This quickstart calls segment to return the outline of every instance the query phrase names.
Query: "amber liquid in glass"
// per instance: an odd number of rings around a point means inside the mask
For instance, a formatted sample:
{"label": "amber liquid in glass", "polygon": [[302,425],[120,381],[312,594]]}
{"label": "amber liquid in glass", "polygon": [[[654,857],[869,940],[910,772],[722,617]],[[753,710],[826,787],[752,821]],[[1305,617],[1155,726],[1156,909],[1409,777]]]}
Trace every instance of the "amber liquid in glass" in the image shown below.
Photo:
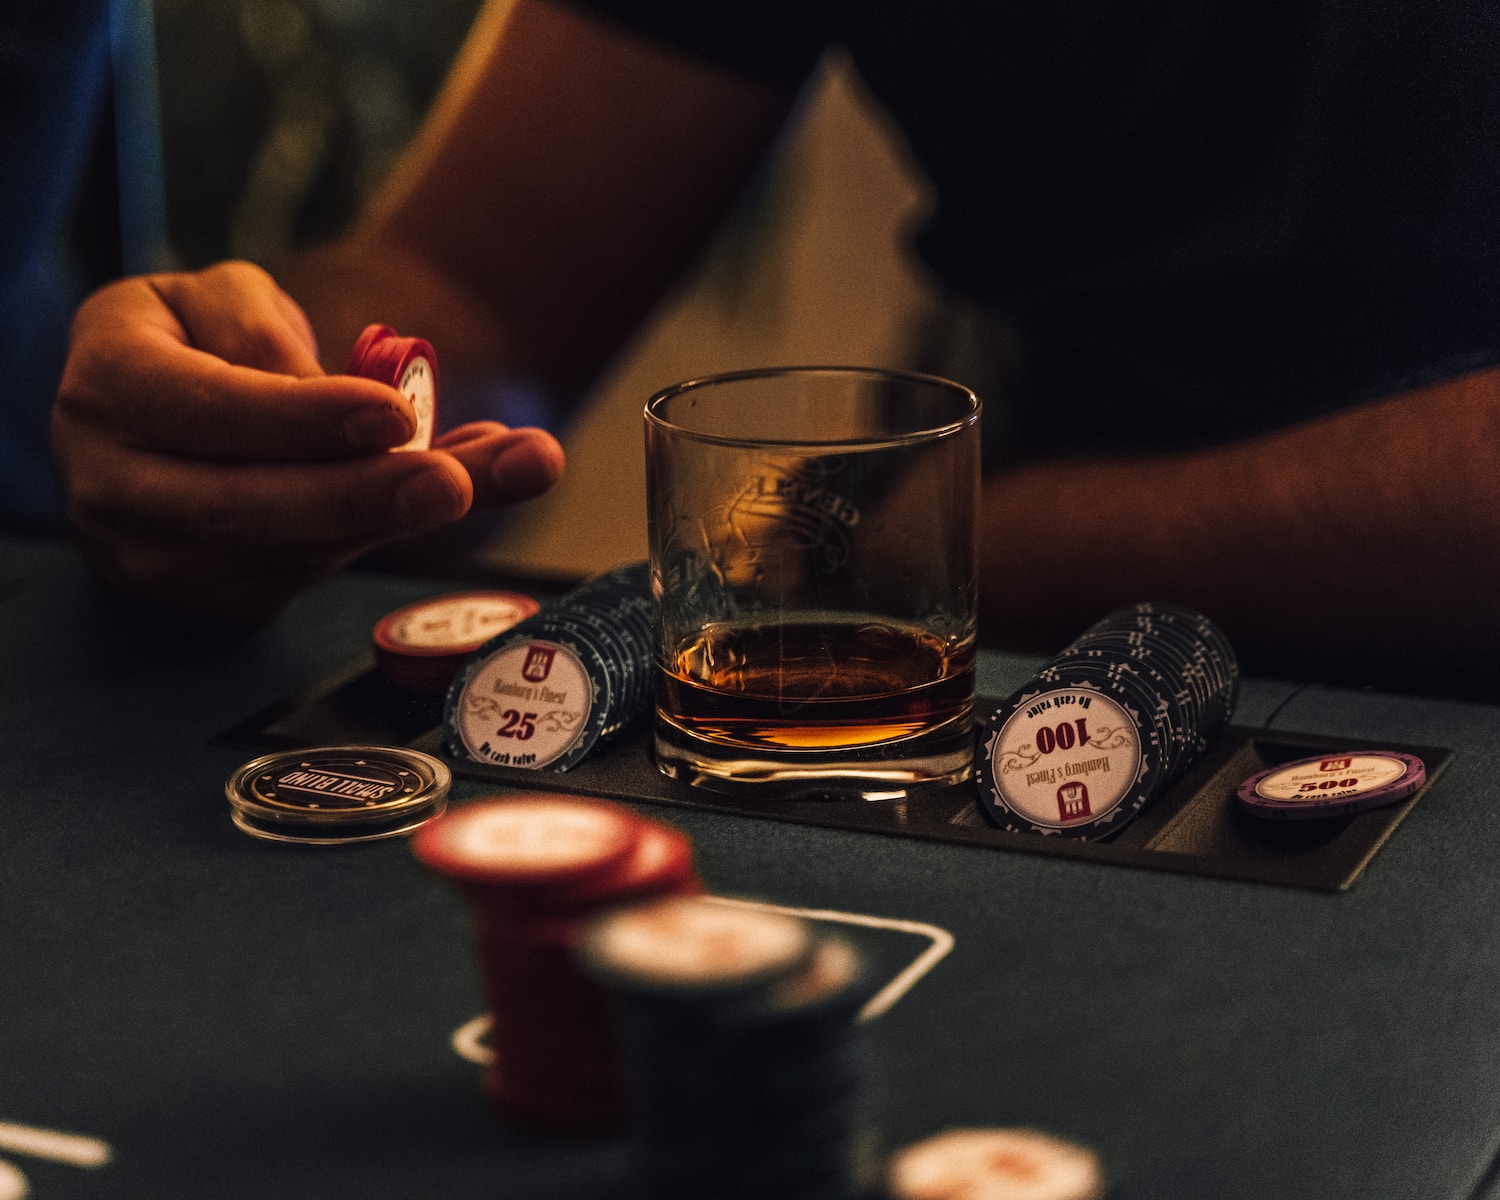
{"label": "amber liquid in glass", "polygon": [[811,752],[872,746],[913,737],[967,719],[972,709],[974,652],[972,640],[956,644],[921,629],[868,620],[748,626],[709,625],[679,646],[670,669],[657,672],[658,706],[661,716],[695,738],[748,748]]}

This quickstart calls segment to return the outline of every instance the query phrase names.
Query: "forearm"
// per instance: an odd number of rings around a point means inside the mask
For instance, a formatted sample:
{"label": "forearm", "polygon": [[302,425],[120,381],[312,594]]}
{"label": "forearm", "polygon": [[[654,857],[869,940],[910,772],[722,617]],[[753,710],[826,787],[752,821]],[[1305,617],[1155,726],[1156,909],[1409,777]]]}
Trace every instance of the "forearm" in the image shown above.
{"label": "forearm", "polygon": [[278,273],[311,311],[328,361],[365,321],[399,322],[439,343],[446,363],[519,374],[559,389],[577,389],[600,371],[698,254],[736,200],[790,110],[795,89],[728,74],[545,0],[489,0],[423,130],[371,203],[349,240]]}
{"label": "forearm", "polygon": [[1249,654],[1353,660],[1384,654],[1441,666],[1475,666],[1500,659],[1500,640],[1491,631],[1492,598],[1500,584],[1500,461],[1500,373],[1487,371],[1243,442],[1195,453],[1142,459],[1053,462],[993,477],[985,482],[981,540],[986,638],[998,644],[1056,647],[1113,606],[1151,597],[1191,603],[1214,617]]}

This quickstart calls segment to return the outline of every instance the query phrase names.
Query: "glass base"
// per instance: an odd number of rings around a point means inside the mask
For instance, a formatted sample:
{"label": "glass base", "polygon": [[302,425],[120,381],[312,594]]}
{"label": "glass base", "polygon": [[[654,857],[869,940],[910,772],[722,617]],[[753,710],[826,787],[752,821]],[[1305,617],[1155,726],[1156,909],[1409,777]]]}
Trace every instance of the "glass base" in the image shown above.
{"label": "glass base", "polygon": [[926,791],[948,788],[971,779],[974,745],[972,726],[967,720],[922,736],[880,746],[811,752],[777,752],[709,742],[695,738],[670,722],[657,719],[654,740],[655,762],[664,775],[702,789],[749,799],[778,800],[847,799],[873,801],[898,800]]}

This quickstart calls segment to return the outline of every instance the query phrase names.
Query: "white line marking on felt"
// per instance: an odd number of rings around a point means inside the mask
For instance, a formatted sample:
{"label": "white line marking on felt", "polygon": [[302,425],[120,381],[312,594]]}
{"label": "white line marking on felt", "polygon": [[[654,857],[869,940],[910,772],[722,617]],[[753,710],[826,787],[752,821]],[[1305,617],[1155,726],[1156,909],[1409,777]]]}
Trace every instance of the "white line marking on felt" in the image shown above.
{"label": "white line marking on felt", "polygon": [[13,1164],[0,1158],[0,1200],[23,1200],[29,1194],[29,1183],[24,1173]]}
{"label": "white line marking on felt", "polygon": [[[868,1001],[858,1015],[861,1022],[872,1021],[885,1014],[901,999],[954,948],[954,936],[943,928],[923,922],[836,911],[792,907],[736,898],[710,895],[702,898],[725,905],[758,909],[814,920],[841,923],[911,934],[929,939],[930,945]],[[484,1041],[490,1031],[491,1021],[487,1013],[472,1018],[456,1029],[449,1040],[452,1048],[461,1059],[487,1067],[494,1061],[494,1052]]]}
{"label": "white line marking on felt", "polygon": [[859,1013],[860,1022],[868,1022],[882,1016],[901,999],[953,949],[955,942],[953,935],[940,927],[928,923],[829,910],[807,909],[721,896],[705,896],[704,898],[720,904],[764,910],[811,920],[850,924],[869,928],[884,929],[926,937],[932,943],[866,1003]]}
{"label": "white line marking on felt", "polygon": [[110,1144],[96,1138],[7,1122],[0,1122],[0,1149],[85,1168],[97,1168],[107,1165],[114,1155]]}
{"label": "white line marking on felt", "polygon": [[494,1051],[482,1041],[490,1033],[491,1019],[487,1012],[471,1019],[455,1030],[450,1040],[452,1048],[459,1057],[482,1066],[489,1066],[494,1060]]}

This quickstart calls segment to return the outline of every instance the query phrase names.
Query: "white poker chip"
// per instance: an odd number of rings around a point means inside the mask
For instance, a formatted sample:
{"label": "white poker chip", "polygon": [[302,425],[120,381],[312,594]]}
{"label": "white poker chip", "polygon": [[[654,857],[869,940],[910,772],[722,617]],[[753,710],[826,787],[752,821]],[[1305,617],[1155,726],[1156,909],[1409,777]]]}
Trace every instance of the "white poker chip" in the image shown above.
{"label": "white poker chip", "polygon": [[903,1149],[891,1158],[887,1181],[891,1200],[1097,1200],[1104,1195],[1104,1176],[1097,1156],[1087,1149],[1030,1129],[973,1128],[947,1131]]}
{"label": "white poker chip", "polygon": [[695,990],[743,987],[788,975],[806,963],[814,945],[806,924],[796,918],[772,912],[721,905],[705,898],[687,895],[620,910],[602,919],[587,936],[588,956],[599,971],[639,987]]}
{"label": "white poker chip", "polygon": [[417,421],[416,431],[411,439],[398,449],[426,449],[430,447],[434,430],[437,400],[435,360],[430,359],[430,348],[425,355],[421,351],[414,352],[404,364],[395,385],[411,402]]}

